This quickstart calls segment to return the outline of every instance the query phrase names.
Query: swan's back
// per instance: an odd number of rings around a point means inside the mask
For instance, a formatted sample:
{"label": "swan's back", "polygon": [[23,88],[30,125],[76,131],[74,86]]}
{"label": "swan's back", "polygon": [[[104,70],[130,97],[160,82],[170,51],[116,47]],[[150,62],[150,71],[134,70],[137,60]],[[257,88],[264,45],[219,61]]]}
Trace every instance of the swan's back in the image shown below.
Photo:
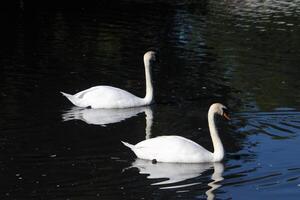
{"label": "swan's back", "polygon": [[80,92],[74,95],[81,107],[86,107],[90,106],[93,108],[122,108],[133,107],[143,105],[143,99],[136,96],[124,90],[115,87],[109,86],[96,86]]}
{"label": "swan's back", "polygon": [[194,142],[180,136],[162,136],[154,138],[147,140],[145,140],[135,145],[133,149],[134,152],[139,158],[151,160],[155,159],[159,162],[180,162],[191,163],[206,162],[210,162],[212,158],[212,153],[208,151],[201,146]]}

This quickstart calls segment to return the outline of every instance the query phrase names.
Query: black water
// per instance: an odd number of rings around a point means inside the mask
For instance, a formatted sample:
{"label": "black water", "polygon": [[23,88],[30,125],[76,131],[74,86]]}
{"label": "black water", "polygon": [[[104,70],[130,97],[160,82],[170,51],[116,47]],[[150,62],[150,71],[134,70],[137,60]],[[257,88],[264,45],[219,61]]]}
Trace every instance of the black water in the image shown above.
{"label": "black water", "polygon": [[[16,0],[15,9],[1,12],[0,79],[0,199],[219,199],[300,199],[300,162],[299,158],[300,130],[300,56],[300,2],[296,0],[282,1],[213,1],[122,1],[118,3],[99,1],[77,3],[70,5],[57,2],[31,3]],[[226,152],[225,162],[214,164],[182,164],[152,163],[136,159],[132,152],[121,144],[120,140],[136,143],[148,137],[164,135],[180,135],[193,140],[210,150],[212,146],[207,126],[207,111],[212,102],[220,102],[230,107],[232,120],[218,123]],[[153,70],[156,103],[152,107],[111,111],[91,110],[78,110],[60,95],[59,91],[74,93],[95,85],[107,84],[125,89],[139,96],[145,95],[144,71],[142,57],[149,48],[159,51],[161,64]]]}

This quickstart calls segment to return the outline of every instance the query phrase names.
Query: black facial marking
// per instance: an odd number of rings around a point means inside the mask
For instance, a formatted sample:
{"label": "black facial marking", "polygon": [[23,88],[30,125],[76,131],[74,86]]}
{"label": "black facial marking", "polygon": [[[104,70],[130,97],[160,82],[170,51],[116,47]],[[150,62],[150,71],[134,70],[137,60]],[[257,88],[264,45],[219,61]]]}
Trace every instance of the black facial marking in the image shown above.
{"label": "black facial marking", "polygon": [[223,113],[228,114],[228,109],[226,108],[222,108],[223,112]]}

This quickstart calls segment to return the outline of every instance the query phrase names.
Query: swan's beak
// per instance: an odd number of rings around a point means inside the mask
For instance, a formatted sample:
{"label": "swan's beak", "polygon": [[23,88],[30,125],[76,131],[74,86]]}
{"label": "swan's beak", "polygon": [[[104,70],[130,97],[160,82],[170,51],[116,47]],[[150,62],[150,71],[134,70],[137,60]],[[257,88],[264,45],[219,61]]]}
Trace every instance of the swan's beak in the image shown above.
{"label": "swan's beak", "polygon": [[155,54],[154,60],[153,61],[157,64],[161,63],[160,62],[160,59],[158,54]]}
{"label": "swan's beak", "polygon": [[228,120],[231,120],[227,113],[224,112],[223,115],[224,118]]}

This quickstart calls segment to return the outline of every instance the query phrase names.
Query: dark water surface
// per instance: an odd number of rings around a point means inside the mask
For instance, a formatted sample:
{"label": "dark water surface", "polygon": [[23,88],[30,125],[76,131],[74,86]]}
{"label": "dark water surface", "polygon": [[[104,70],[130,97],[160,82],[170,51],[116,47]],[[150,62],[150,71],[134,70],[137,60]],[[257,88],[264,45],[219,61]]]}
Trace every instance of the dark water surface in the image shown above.
{"label": "dark water surface", "polygon": [[[7,199],[296,199],[300,197],[300,25],[300,4],[299,0],[277,1],[214,1],[167,1],[163,2],[121,1],[117,4],[99,1],[71,5],[50,3],[28,4],[21,1],[17,3],[18,11],[1,11],[0,80],[0,199]],[[218,124],[226,151],[226,158],[222,163],[208,164],[183,164],[153,163],[136,159],[132,152],[121,144],[120,140],[136,143],[146,138],[164,135],[180,135],[193,140],[211,151],[212,147],[207,125],[207,110],[212,102],[220,102],[230,107],[232,119],[229,123],[221,120]],[[150,47],[159,51],[161,63],[153,70],[156,104],[148,107],[119,110],[95,110],[74,108],[58,91],[74,93],[92,86],[106,84],[122,88],[139,96],[145,96],[145,86],[142,56]]]}

